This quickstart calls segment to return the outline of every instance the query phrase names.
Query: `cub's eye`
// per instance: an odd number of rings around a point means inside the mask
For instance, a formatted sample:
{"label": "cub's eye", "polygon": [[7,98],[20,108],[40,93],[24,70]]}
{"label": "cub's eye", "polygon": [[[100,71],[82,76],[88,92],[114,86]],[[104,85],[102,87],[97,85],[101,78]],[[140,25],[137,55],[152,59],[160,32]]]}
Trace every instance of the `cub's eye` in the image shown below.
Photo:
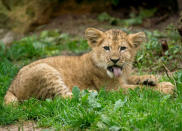
{"label": "cub's eye", "polygon": [[110,48],[111,47],[107,46],[102,47],[106,50],[110,50]]}
{"label": "cub's eye", "polygon": [[122,51],[126,49],[126,47],[122,46],[120,47],[120,51]]}

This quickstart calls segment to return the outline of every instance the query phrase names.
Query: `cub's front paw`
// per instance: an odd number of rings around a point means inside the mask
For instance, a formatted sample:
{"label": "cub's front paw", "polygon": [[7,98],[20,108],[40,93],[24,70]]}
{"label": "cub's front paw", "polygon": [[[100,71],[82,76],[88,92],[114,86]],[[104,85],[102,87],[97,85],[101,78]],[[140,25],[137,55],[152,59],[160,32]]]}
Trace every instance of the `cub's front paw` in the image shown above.
{"label": "cub's front paw", "polygon": [[157,77],[156,77],[152,75],[146,75],[148,76],[144,76],[142,82],[143,85],[156,86],[158,81]]}
{"label": "cub's front paw", "polygon": [[157,90],[158,90],[163,93],[168,94],[173,94],[175,87],[172,83],[168,82],[159,82],[161,83],[157,84]]}
{"label": "cub's front paw", "polygon": [[97,93],[97,90],[88,90],[88,92],[93,93],[91,92]]}
{"label": "cub's front paw", "polygon": [[61,96],[64,98],[72,98],[72,94],[73,96],[72,92],[67,92]]}

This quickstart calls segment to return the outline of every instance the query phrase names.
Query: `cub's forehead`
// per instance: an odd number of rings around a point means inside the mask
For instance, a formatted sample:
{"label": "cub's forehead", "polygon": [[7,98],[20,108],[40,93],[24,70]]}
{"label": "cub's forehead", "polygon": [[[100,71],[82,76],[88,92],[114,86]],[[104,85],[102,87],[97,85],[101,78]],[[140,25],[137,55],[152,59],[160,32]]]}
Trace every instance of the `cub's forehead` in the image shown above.
{"label": "cub's forehead", "polygon": [[122,43],[120,42],[126,43],[127,39],[127,33],[126,33],[121,30],[115,29],[111,29],[113,30],[109,30],[105,32],[105,37],[106,35],[105,40],[108,41],[113,44],[113,43],[117,44],[118,43]]}

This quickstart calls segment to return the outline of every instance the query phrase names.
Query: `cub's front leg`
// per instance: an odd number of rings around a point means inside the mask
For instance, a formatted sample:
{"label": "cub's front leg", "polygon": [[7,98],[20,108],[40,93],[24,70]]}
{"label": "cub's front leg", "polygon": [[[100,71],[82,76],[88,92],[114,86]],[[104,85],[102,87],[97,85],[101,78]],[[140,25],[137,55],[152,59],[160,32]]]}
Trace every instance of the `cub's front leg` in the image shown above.
{"label": "cub's front leg", "polygon": [[156,77],[153,75],[145,75],[141,76],[133,75],[129,77],[128,80],[128,84],[139,85],[143,85],[156,86],[158,84],[158,80],[157,77]]}
{"label": "cub's front leg", "polygon": [[144,86],[142,85],[152,86],[152,88],[166,94],[172,94],[174,91],[175,87],[172,83],[168,82],[160,82],[159,84],[158,79],[158,78],[153,75],[145,75],[141,76],[133,75],[132,77],[131,75],[128,79],[128,84],[130,85],[124,85],[124,88],[128,88],[135,89],[133,88],[138,87],[142,88]]}

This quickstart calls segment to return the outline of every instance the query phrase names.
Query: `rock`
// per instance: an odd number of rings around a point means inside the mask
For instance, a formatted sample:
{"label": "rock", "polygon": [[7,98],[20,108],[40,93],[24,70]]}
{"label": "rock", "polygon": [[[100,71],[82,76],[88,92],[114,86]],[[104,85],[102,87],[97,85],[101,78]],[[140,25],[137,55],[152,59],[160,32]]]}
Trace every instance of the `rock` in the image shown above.
{"label": "rock", "polygon": [[58,5],[59,0],[1,0],[0,3],[0,28],[7,28],[14,31],[15,32],[22,33],[22,34],[30,31],[34,29],[31,29],[38,25],[44,24],[48,22],[52,13],[57,5]]}
{"label": "rock", "polygon": [[9,32],[6,34],[5,35],[0,41],[4,43],[5,45],[9,45],[11,43],[15,40],[16,40],[16,36],[15,33],[11,32]]}

